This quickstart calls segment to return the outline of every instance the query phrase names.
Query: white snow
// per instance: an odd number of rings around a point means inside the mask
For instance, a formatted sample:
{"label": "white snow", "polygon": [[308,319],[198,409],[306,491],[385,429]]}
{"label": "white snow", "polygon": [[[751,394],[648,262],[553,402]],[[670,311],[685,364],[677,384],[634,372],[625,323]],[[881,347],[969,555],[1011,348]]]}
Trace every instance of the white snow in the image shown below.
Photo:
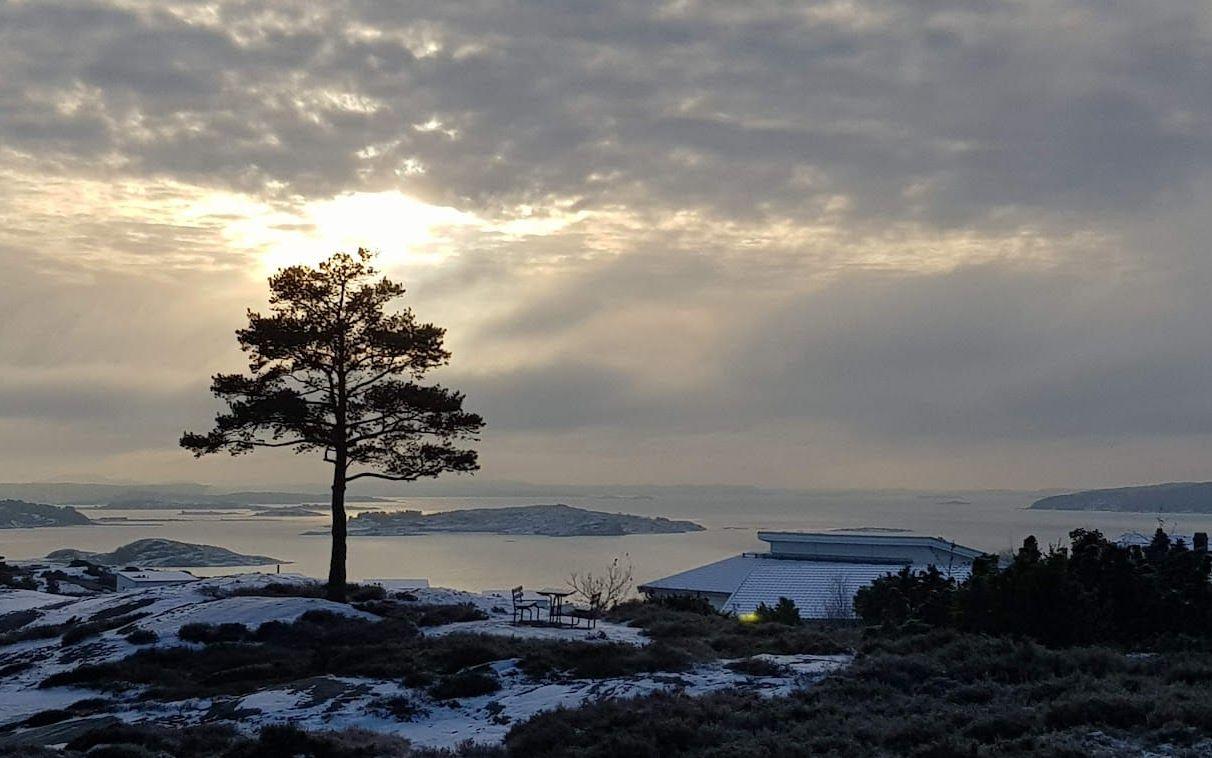
{"label": "white snow", "polygon": [[373,621],[381,620],[375,615],[354,609],[349,606],[317,598],[240,596],[181,606],[150,618],[139,621],[137,626],[157,633],[163,641],[171,643],[177,632],[184,625],[194,623],[216,624],[233,623],[242,624],[251,630],[269,621],[293,622],[308,611],[318,610]]}
{"label": "white snow", "polygon": [[33,609],[70,601],[70,598],[59,595],[30,590],[14,589],[0,589],[0,615],[10,612]]}
{"label": "white snow", "polygon": [[[321,677],[269,687],[244,696],[194,699],[170,703],[125,698],[113,714],[124,720],[182,724],[232,719],[238,727],[251,733],[266,724],[288,722],[307,729],[340,729],[356,727],[401,735],[422,746],[451,747],[465,740],[498,743],[513,724],[544,710],[610,698],[627,698],[671,690],[696,695],[734,687],[767,695],[780,695],[811,684],[851,661],[849,656],[804,656],[762,656],[787,667],[786,675],[761,679],[727,670],[725,661],[716,661],[685,672],[595,680],[531,681],[511,660],[492,663],[503,689],[490,695],[446,703],[434,702],[424,690],[410,690],[398,681],[331,677]],[[123,612],[148,614],[134,623],[159,635],[158,645],[181,645],[176,632],[186,623],[240,623],[252,629],[267,621],[292,621],[310,610],[326,610],[372,621],[376,616],[319,598],[230,596],[235,588],[313,581],[296,574],[244,574],[83,598],[75,598],[28,591],[0,591],[0,613],[36,607],[42,615],[30,625],[54,625],[74,619],[83,622],[136,601],[149,601],[142,607]],[[41,710],[60,707],[100,693],[74,688],[37,689],[44,678],[82,664],[118,660],[140,649],[112,630],[63,648],[58,636],[0,647],[0,666],[26,665],[0,679],[0,724],[18,721]],[[420,604],[470,603],[490,616],[487,620],[452,624],[421,630],[429,636],[462,632],[552,639],[618,642],[640,645],[648,643],[640,629],[603,621],[593,630],[510,625],[509,595],[479,594],[439,588],[421,588],[407,591]],[[403,695],[425,711],[410,721],[402,721],[372,708],[376,700]]]}
{"label": "white snow", "polygon": [[[395,681],[342,677],[322,677],[288,685],[270,687],[250,695],[224,700],[205,699],[161,705],[191,724],[205,720],[217,703],[229,703],[240,716],[237,727],[252,733],[266,724],[287,723],[309,730],[343,729],[356,727],[403,736],[419,746],[449,748],[467,740],[490,744],[500,743],[513,724],[557,707],[573,707],[610,698],[633,698],[661,691],[680,691],[693,697],[733,688],[770,696],[784,695],[810,685],[850,662],[851,656],[762,656],[787,667],[792,673],[782,677],[752,677],[726,669],[726,661],[718,661],[684,673],[661,673],[635,677],[538,683],[525,676],[511,660],[492,664],[503,686],[497,693],[453,702],[434,702],[424,691],[408,689]],[[411,721],[401,721],[373,709],[374,701],[387,697],[407,697],[424,711]]]}
{"label": "white snow", "polygon": [[579,628],[526,625],[515,625],[506,617],[477,621],[448,624],[421,630],[428,636],[441,636],[453,633],[485,634],[508,637],[553,640],[599,642],[619,642],[640,646],[646,645],[650,642],[641,629],[611,622],[599,621],[595,629],[587,629],[583,625]]}

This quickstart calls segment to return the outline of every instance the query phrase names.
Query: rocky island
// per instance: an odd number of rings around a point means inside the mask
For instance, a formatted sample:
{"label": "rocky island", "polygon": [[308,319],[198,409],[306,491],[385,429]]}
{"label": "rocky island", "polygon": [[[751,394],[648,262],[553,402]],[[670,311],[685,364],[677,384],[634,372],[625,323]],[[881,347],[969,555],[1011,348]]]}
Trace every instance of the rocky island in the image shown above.
{"label": "rocky island", "polygon": [[134,541],[107,553],[100,553],[71,549],[56,550],[46,556],[46,560],[66,563],[75,560],[84,560],[95,564],[107,566],[122,566],[133,565],[146,568],[183,567],[219,567],[268,565],[290,562],[266,556],[240,554],[221,547],[181,542],[167,539],[150,538]]}
{"label": "rocky island", "polygon": [[1092,510],[1145,513],[1212,513],[1212,482],[1193,483],[1189,482],[1180,482],[1118,488],[1089,490],[1052,496],[1035,501],[1029,508],[1040,510],[1088,511]]}
{"label": "rocky island", "polygon": [[300,507],[275,507],[271,508],[258,508],[252,515],[258,517],[313,517],[326,515],[323,511]]}
{"label": "rocky island", "polygon": [[611,536],[635,534],[662,534],[703,531],[703,527],[694,522],[588,510],[561,504],[550,504],[496,508],[480,508],[424,514],[416,510],[389,512],[377,511],[363,512],[349,520],[349,535],[378,536],[413,535],[438,532],[470,532],[512,535],[569,536]]}
{"label": "rocky island", "polygon": [[19,500],[0,500],[0,529],[89,525],[93,522],[74,508],[32,503]]}

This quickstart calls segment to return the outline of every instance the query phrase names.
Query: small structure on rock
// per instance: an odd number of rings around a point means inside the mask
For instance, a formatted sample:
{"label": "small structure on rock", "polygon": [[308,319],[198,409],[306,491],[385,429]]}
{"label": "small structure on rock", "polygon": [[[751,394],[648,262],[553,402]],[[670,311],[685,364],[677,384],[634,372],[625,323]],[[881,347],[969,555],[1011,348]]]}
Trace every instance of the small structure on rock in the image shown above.
{"label": "small structure on rock", "polygon": [[116,580],[116,590],[125,591],[159,586],[174,585],[196,581],[200,578],[188,572],[182,571],[128,570],[115,572]]}

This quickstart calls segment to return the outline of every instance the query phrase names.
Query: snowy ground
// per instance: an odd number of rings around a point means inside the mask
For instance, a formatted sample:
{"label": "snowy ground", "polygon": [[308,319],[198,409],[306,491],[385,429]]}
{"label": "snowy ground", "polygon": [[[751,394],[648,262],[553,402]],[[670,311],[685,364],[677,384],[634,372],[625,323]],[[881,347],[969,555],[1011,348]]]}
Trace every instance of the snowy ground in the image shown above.
{"label": "snowy ground", "polygon": [[[638,628],[600,620],[593,629],[587,629],[582,621],[580,627],[557,627],[525,624],[517,625],[512,624],[511,601],[508,591],[487,591],[483,593],[471,593],[443,588],[424,588],[408,592],[420,602],[431,604],[447,604],[470,603],[488,615],[488,620],[458,623],[425,629],[424,634],[432,636],[440,636],[454,632],[484,634],[539,639],[600,642],[621,642],[636,645],[646,645],[649,641]],[[545,602],[542,598],[527,598]],[[545,611],[540,614],[540,618],[545,617]]]}
{"label": "snowy ground", "polygon": [[[314,730],[356,727],[403,736],[415,744],[432,747],[452,747],[468,739],[480,743],[499,743],[514,723],[559,706],[571,707],[608,698],[630,698],[662,691],[680,691],[693,696],[735,687],[769,696],[782,695],[814,683],[849,663],[850,656],[761,656],[790,667],[791,673],[784,677],[754,677],[732,672],[722,660],[689,672],[594,680],[577,680],[554,683],[534,682],[517,669],[513,660],[493,664],[503,688],[489,695],[448,702],[435,702],[422,691],[408,689],[397,682],[354,678],[318,677],[284,686],[272,687],[244,697],[194,700],[162,704],[156,714],[133,712],[119,715],[128,720],[154,719],[160,723],[193,724],[211,720],[220,715],[239,719],[239,727],[253,732],[266,724],[287,723]],[[394,697],[408,697],[421,712],[407,722],[376,711],[376,701]]]}
{"label": "snowy ground", "polygon": [[[157,632],[161,645],[185,645],[175,636],[182,625],[193,622],[215,623],[236,622],[254,627],[271,620],[293,621],[307,611],[320,609],[348,615],[376,618],[347,606],[316,598],[243,597],[216,599],[224,590],[284,581],[304,581],[300,578],[278,575],[249,574],[202,580],[193,583],[77,598],[17,590],[0,590],[0,621],[9,613],[37,608],[41,615],[18,628],[61,625],[70,621],[86,622],[136,602],[148,603],[131,611],[144,615],[135,625]],[[16,721],[39,711],[56,707],[97,694],[68,688],[37,689],[37,684],[50,675],[75,668],[82,663],[99,663],[122,659],[139,649],[114,630],[64,648],[59,635],[28,640],[0,647],[0,713],[0,725]]]}
{"label": "snowy ground", "polygon": [[[249,695],[170,702],[141,702],[134,696],[117,705],[113,714],[124,720],[179,725],[228,720],[251,732],[266,724],[286,722],[312,729],[362,728],[401,735],[420,745],[449,747],[465,740],[498,743],[513,724],[544,710],[608,698],[641,696],[660,690],[699,694],[734,687],[770,695],[784,694],[817,681],[849,662],[850,656],[798,656],[763,656],[788,667],[786,676],[755,677],[733,672],[720,660],[686,672],[612,679],[539,682],[527,678],[511,660],[494,663],[502,688],[494,694],[452,702],[435,702],[422,690],[410,690],[397,681],[324,677],[272,686]],[[183,645],[176,633],[186,623],[241,623],[251,628],[268,621],[293,621],[307,611],[320,609],[371,619],[372,615],[318,598],[224,597],[234,587],[308,581],[298,575],[246,574],[207,579],[187,584],[76,598],[31,591],[0,591],[0,630],[7,614],[36,612],[40,616],[17,628],[81,622],[116,614],[136,601],[147,604],[127,612],[148,614],[135,624],[157,633],[160,645]],[[100,693],[74,688],[36,688],[44,678],[82,664],[118,660],[138,650],[115,630],[64,647],[58,635],[0,646],[0,725],[18,722],[38,711],[62,707]],[[487,620],[453,624],[422,630],[431,635],[465,632],[556,639],[647,644],[640,630],[603,621],[593,630],[510,625],[509,593],[470,593],[438,588],[410,590],[408,598],[427,604],[471,603],[489,615]],[[417,714],[403,721],[376,706],[384,699],[404,697],[416,705]],[[10,628],[24,617],[9,615]]]}

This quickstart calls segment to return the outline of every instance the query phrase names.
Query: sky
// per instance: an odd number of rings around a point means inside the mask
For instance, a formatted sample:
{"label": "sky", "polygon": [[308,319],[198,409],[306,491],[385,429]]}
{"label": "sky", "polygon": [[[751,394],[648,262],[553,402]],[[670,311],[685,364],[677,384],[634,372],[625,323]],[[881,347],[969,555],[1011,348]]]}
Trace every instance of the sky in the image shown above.
{"label": "sky", "polygon": [[284,453],[195,460],[175,444],[183,429],[204,430],[218,407],[207,391],[210,374],[242,367],[233,334],[248,307],[264,307],[268,273],[361,245],[379,250],[379,267],[408,286],[406,301],[422,318],[446,326],[453,361],[434,378],[466,392],[468,406],[486,416],[480,478],[560,484],[752,484],[774,487],[1046,488],[1212,479],[1212,213],[1212,7],[1201,0],[839,0],[835,2],[328,2],[8,1],[0,14],[0,480],[206,481],[221,484],[325,480],[324,464]]}

